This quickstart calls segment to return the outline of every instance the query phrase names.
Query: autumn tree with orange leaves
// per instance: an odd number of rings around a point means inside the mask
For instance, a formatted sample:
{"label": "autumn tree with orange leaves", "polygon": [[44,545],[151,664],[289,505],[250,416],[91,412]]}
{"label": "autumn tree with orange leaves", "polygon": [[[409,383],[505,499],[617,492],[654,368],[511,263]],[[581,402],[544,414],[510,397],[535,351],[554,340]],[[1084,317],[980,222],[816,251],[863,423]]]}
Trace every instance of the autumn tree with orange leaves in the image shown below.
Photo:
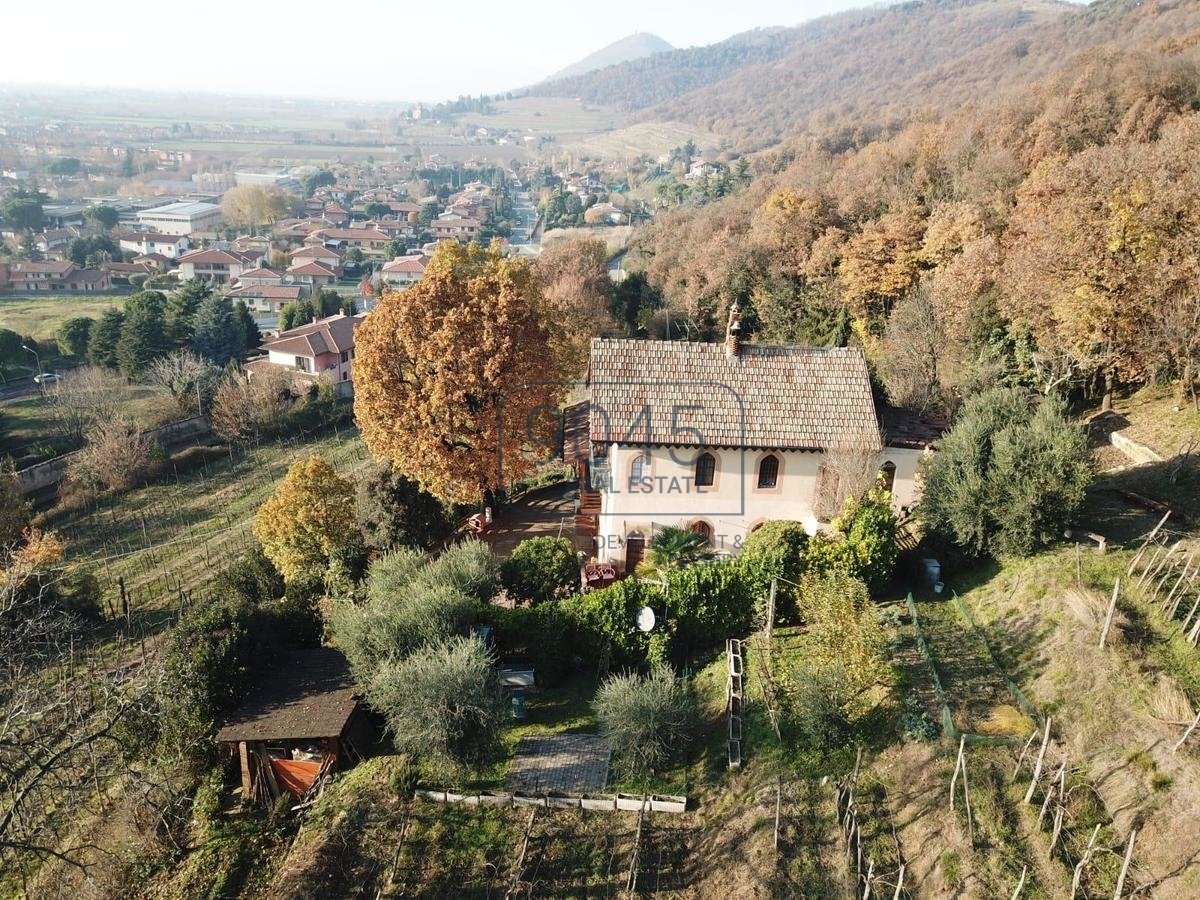
{"label": "autumn tree with orange leaves", "polygon": [[401,293],[385,293],[356,333],[355,413],[364,440],[375,457],[392,460],[394,468],[446,502],[472,503],[532,470],[536,451],[553,440],[556,411],[563,397],[564,345],[529,265],[525,261],[505,258],[498,249],[445,243],[438,247],[420,282]]}

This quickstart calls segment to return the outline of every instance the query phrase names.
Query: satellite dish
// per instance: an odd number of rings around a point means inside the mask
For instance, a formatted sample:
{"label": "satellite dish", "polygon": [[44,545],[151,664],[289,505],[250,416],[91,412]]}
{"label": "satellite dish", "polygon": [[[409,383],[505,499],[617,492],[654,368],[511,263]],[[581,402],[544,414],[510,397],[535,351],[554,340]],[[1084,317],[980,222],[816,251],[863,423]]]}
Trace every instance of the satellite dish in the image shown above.
{"label": "satellite dish", "polygon": [[653,609],[647,606],[640,609],[636,617],[636,621],[638,629],[643,632],[648,632],[652,631],[656,623],[656,619]]}

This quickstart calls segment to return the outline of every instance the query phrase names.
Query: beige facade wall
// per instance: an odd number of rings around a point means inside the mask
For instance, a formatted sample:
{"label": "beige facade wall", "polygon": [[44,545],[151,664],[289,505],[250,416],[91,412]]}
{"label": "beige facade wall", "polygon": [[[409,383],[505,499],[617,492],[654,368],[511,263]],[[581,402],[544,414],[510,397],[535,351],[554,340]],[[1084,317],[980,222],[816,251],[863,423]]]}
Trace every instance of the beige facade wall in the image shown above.
{"label": "beige facade wall", "polygon": [[[767,451],[726,449],[709,451],[717,458],[714,485],[703,489],[694,484],[696,448],[653,447],[649,452],[648,480],[632,481],[634,461],[644,450],[627,445],[609,445],[609,481],[603,490],[598,532],[598,557],[603,561],[623,564],[625,538],[636,532],[648,539],[655,529],[670,525],[690,527],[701,521],[712,529],[714,547],[720,552],[737,553],[749,532],[761,522],[776,519],[801,521],[810,534],[822,527],[815,513],[819,470],[826,454],[814,451],[771,451],[779,460],[779,472],[775,488],[758,488],[759,465]],[[923,451],[886,447],[879,453],[879,467],[890,461],[896,468],[892,494],[897,510],[913,505],[920,494],[916,471]]]}

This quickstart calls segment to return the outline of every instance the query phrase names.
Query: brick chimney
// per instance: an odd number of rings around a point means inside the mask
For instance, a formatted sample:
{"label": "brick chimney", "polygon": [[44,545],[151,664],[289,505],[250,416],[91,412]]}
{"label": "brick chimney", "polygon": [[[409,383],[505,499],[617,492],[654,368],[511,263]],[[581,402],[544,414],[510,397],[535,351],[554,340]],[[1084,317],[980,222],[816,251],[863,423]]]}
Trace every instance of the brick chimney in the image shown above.
{"label": "brick chimney", "polygon": [[730,309],[725,346],[725,350],[727,358],[735,358],[741,355],[742,330],[739,307],[736,298]]}

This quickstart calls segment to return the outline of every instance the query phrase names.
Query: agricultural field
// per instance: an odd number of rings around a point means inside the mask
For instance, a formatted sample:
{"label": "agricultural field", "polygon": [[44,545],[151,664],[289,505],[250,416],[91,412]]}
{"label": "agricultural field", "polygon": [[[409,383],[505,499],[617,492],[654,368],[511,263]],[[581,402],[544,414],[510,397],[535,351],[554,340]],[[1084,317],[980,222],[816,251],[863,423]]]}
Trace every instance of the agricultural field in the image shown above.
{"label": "agricultural field", "polygon": [[[16,467],[20,468],[75,448],[65,443],[56,432],[50,408],[39,393],[17,400],[9,401],[0,406],[3,427],[0,431],[0,456],[6,455],[12,458]],[[179,418],[179,413],[170,397],[160,389],[145,384],[130,384],[118,404],[119,412],[147,429]],[[46,390],[55,390],[52,385]]]}
{"label": "agricultural field", "polygon": [[279,440],[241,451],[224,448],[201,448],[176,454],[168,475],[131,491],[76,510],[52,512],[42,517],[41,524],[58,532],[66,544],[68,561],[89,566],[100,578],[108,614],[120,614],[118,579],[123,578],[132,616],[153,628],[163,621],[163,611],[177,612],[180,602],[205,596],[206,585],[248,545],[254,515],[292,463],[313,454],[321,454],[344,476],[351,476],[371,460],[355,429],[335,431],[314,440]]}
{"label": "agricultural field", "polygon": [[0,326],[42,340],[53,338],[58,326],[67,319],[82,316],[98,318],[109,308],[122,307],[126,294],[110,294],[105,296],[85,295],[73,295],[25,297],[0,297]]}
{"label": "agricultural field", "polygon": [[[570,98],[546,97],[521,97],[495,102],[495,113],[466,113],[456,116],[454,120],[458,124],[556,135],[563,142],[568,136],[604,132],[620,127],[625,116],[616,110]],[[416,132],[415,126],[405,132]]]}
{"label": "agricultural field", "polygon": [[633,227],[626,225],[609,226],[558,228],[542,233],[541,246],[545,249],[565,241],[585,239],[604,241],[608,254],[613,255],[626,248],[633,234]]}
{"label": "agricultural field", "polygon": [[603,159],[623,160],[644,155],[656,157],[685,144],[690,140],[703,150],[721,147],[725,141],[721,135],[697,125],[683,122],[642,122],[611,130],[574,138],[564,145],[563,149],[570,154]]}

